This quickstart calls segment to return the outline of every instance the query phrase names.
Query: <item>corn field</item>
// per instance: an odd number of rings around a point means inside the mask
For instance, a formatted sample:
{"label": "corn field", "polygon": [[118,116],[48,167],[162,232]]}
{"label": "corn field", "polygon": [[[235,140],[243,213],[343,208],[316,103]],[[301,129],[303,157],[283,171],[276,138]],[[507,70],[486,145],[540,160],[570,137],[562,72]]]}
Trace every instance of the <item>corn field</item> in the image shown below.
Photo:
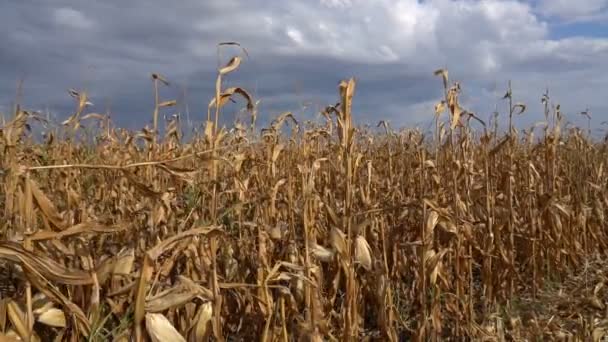
{"label": "corn field", "polygon": [[[593,141],[585,130],[565,127],[563,115],[546,93],[538,107],[517,102],[517,92],[508,88],[504,100],[510,125],[502,131],[459,105],[460,83],[451,83],[446,69],[434,72],[443,96],[435,108],[435,126],[431,136],[417,129],[394,130],[382,120],[383,131],[357,126],[352,117],[356,80],[347,78],[338,85],[335,105],[326,106],[317,122],[301,122],[289,111],[275,118],[268,127],[256,128],[257,103],[245,88],[223,88],[223,80],[240,67],[242,57],[236,56],[218,71],[215,96],[210,100],[202,132],[185,142],[178,116],[167,122],[161,136],[159,117],[177,104],[175,100],[161,100],[160,91],[171,84],[161,75],[152,74],[155,99],[152,127],[133,132],[114,127],[108,115],[90,112],[89,93],[71,90],[77,108],[71,116],[36,142],[28,125],[44,118],[17,105],[0,130],[0,233],[0,331],[4,340],[27,341],[462,341],[599,341],[608,334],[607,279],[608,226],[605,219],[608,206],[607,143]],[[220,128],[223,106],[232,101],[242,104],[250,119]],[[545,121],[527,130],[515,130],[516,118],[538,108],[544,111]],[[88,143],[82,139],[85,126],[96,128]]]}

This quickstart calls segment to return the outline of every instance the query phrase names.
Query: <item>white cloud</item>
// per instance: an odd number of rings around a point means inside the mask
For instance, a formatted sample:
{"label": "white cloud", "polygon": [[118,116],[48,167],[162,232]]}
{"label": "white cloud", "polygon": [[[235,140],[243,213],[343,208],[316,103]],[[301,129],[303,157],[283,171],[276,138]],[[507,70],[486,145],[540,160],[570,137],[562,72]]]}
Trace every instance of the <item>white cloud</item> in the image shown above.
{"label": "white cloud", "polygon": [[62,8],[59,8],[54,11],[53,17],[56,23],[73,29],[88,29],[93,27],[93,22],[88,18],[81,12],[72,8],[66,7]]}
{"label": "white cloud", "polygon": [[[549,31],[547,23],[538,19],[530,5],[516,0],[457,1],[447,0],[430,0],[423,2],[415,0],[353,0],[347,1],[323,0],[320,7],[313,2],[291,2],[280,7],[264,11],[244,11],[231,20],[231,29],[237,32],[243,31],[262,41],[271,42],[263,52],[269,53],[273,51],[283,55],[303,56],[310,55],[331,57],[347,61],[377,64],[401,62],[411,65],[428,66],[432,64],[458,64],[469,68],[474,64],[483,66],[483,70],[493,71],[503,65],[496,51],[502,48],[544,40]],[[209,32],[211,26],[222,25],[220,21],[213,23],[206,19],[197,25],[202,32]],[[265,30],[256,29],[261,21]],[[471,53],[482,53],[478,56],[471,56]]]}
{"label": "white cloud", "polygon": [[347,8],[352,6],[352,1],[348,0],[320,0],[320,3],[325,6],[331,8]]}
{"label": "white cloud", "polygon": [[[584,103],[603,106],[591,92],[585,90],[585,74],[608,69],[607,62],[601,62],[602,57],[608,59],[608,39],[583,37],[562,39],[550,39],[550,24],[536,13],[536,8],[530,4],[516,0],[430,0],[422,2],[414,0],[354,0],[346,2],[321,2],[329,8],[321,8],[309,3],[298,3],[289,11],[273,13],[273,25],[284,28],[289,40],[277,43],[276,52],[291,56],[317,55],[332,57],[342,61],[377,65],[388,64],[394,69],[395,63],[418,71],[426,70],[430,75],[435,68],[447,66],[452,76],[463,81],[463,85],[496,83],[501,92],[509,79],[513,79],[521,100],[530,103],[533,109],[542,91],[548,86],[553,90],[556,99],[561,98],[563,108],[575,111]],[[491,112],[498,100],[472,93],[469,103],[474,111]],[[588,1],[571,14],[575,15],[586,14],[603,6]],[[578,84],[576,98],[570,98],[567,89],[572,87],[572,82]],[[428,102],[409,105],[422,113]],[[595,81],[608,88],[608,80],[599,80]],[[303,13],[302,18],[289,15],[296,12]]]}
{"label": "white cloud", "polygon": [[386,45],[381,45],[378,49],[378,53],[380,58],[384,60],[391,61],[395,61],[399,59],[398,55],[394,52],[392,48]]}
{"label": "white cloud", "polygon": [[290,27],[289,26],[286,30],[286,35],[294,42],[298,45],[303,45],[304,43],[304,39],[302,33],[297,29]]}
{"label": "white cloud", "polygon": [[540,0],[538,8],[541,15],[555,16],[568,21],[590,20],[601,17],[608,11],[608,0]]}

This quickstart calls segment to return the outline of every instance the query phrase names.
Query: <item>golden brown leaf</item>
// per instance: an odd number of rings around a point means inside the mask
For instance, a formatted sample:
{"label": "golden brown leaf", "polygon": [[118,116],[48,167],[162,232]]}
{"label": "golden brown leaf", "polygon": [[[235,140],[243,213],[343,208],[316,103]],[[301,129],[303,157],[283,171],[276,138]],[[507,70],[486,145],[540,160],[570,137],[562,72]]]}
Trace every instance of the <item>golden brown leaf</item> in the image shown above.
{"label": "golden brown leaf", "polygon": [[355,241],[355,259],[356,263],[360,264],[363,268],[369,271],[372,267],[372,261],[371,248],[368,243],[363,236],[359,235]]}
{"label": "golden brown leaf", "polygon": [[153,342],[165,342],[169,341],[174,342],[186,342],[183,336],[177,332],[175,328],[164,315],[160,314],[145,314],[146,327],[147,331],[150,337]]}

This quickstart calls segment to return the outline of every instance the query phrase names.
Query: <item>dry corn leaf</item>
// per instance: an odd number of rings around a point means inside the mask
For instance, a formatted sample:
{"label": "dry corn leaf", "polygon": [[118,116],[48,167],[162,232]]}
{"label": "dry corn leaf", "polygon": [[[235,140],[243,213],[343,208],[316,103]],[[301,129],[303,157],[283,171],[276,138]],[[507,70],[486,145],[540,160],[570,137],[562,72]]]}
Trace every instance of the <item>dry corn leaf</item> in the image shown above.
{"label": "dry corn leaf", "polygon": [[326,248],[315,243],[312,243],[311,248],[311,252],[314,256],[317,259],[323,262],[330,262],[334,259],[333,258],[334,255],[332,251]]}
{"label": "dry corn leaf", "polygon": [[593,342],[603,342],[605,337],[606,337],[606,329],[602,327],[598,327],[594,329],[592,333],[592,338]]}
{"label": "dry corn leaf", "polygon": [[16,302],[11,299],[7,304],[7,314],[10,321],[18,334],[23,340],[27,340],[29,336],[29,330],[26,324],[26,318],[24,313]]}
{"label": "dry corn leaf", "polygon": [[283,236],[283,235],[282,231],[280,227],[275,225],[276,226],[271,227],[268,227],[267,231],[271,239],[276,240],[281,240]]}
{"label": "dry corn leaf", "polygon": [[175,235],[161,242],[147,252],[151,260],[155,260],[162,254],[167,250],[180,241],[184,239],[202,235],[210,238],[219,236],[225,232],[218,226],[210,226],[208,227],[199,227],[188,230]]}
{"label": "dry corn leaf", "polygon": [[222,233],[223,231],[216,227],[202,227],[198,228],[194,228],[171,237],[161,242],[145,253],[138,281],[136,286],[134,318],[136,339],[142,337],[141,324],[145,317],[146,299],[145,301],[147,285],[153,275],[153,265],[156,259],[167,250],[172,247],[183,239],[201,235],[212,237]]}
{"label": "dry corn leaf", "polygon": [[156,198],[162,196],[163,192],[155,191],[155,190],[139,181],[135,175],[131,172],[125,169],[121,169],[122,172],[127,178],[133,184],[137,190],[141,191],[145,196]]}
{"label": "dry corn leaf", "polygon": [[28,238],[32,241],[56,239],[60,239],[80,234],[90,233],[101,234],[107,234],[114,233],[126,230],[128,228],[127,224],[118,224],[111,226],[107,226],[98,222],[83,222],[67,228],[60,232],[54,232],[46,230],[39,230]]}
{"label": "dry corn leaf", "polygon": [[273,163],[276,162],[280,154],[283,150],[285,146],[282,144],[278,144],[274,146],[272,150],[272,155],[271,160]]}
{"label": "dry corn leaf", "polygon": [[594,308],[598,310],[602,310],[605,308],[605,304],[596,296],[592,296],[589,300],[590,305]]}
{"label": "dry corn leaf", "polygon": [[85,120],[91,118],[99,120],[104,120],[106,119],[106,115],[95,113],[90,113],[83,116],[82,116],[81,120]]}
{"label": "dry corn leaf", "polygon": [[273,218],[277,216],[275,215],[276,209],[276,200],[279,189],[282,185],[283,186],[287,181],[288,180],[283,178],[276,182],[276,183],[273,188],[271,196],[270,211],[269,216]]}
{"label": "dry corn leaf", "polygon": [[180,276],[180,282],[178,285],[164,291],[150,298],[146,299],[145,307],[145,311],[154,313],[157,312],[162,312],[166,310],[180,307],[190,302],[196,298],[200,298],[209,301],[213,299],[213,292],[197,284],[185,277]]}
{"label": "dry corn leaf", "polygon": [[443,81],[444,88],[447,89],[448,87],[448,70],[444,69],[439,69],[435,71],[434,70],[434,75],[437,76],[441,76]]}
{"label": "dry corn leaf", "polygon": [[175,100],[170,100],[166,101],[158,103],[158,107],[171,107],[177,105],[177,101]]}
{"label": "dry corn leaf", "polygon": [[427,219],[425,227],[425,234],[423,238],[424,243],[428,244],[432,241],[433,237],[434,230],[437,225],[439,221],[439,215],[436,211],[432,210],[431,210],[427,217]]}
{"label": "dry corn leaf", "polygon": [[145,317],[146,325],[146,329],[150,337],[153,342],[181,342],[179,341],[187,342],[184,338],[175,328],[164,315],[160,314],[146,314]]}
{"label": "dry corn leaf", "polygon": [[271,125],[272,129],[276,132],[278,132],[281,128],[284,122],[288,119],[293,123],[295,131],[299,131],[299,124],[297,120],[295,118],[292,112],[285,112],[281,114],[271,123]]}
{"label": "dry corn leaf", "polygon": [[52,301],[61,304],[64,308],[71,316],[76,318],[77,326],[80,334],[86,337],[89,336],[91,329],[90,322],[83,312],[81,308],[76,305],[72,302],[60,291],[52,284],[48,283],[37,274],[33,272],[30,272],[26,274],[27,279],[31,282],[32,286],[36,288]]}
{"label": "dry corn leaf", "polygon": [[203,341],[209,336],[210,332],[210,324],[212,317],[213,313],[213,309],[212,302],[203,302],[199,307],[196,317],[196,322],[194,328],[192,332],[192,336],[195,341]]}
{"label": "dry corn leaf", "polygon": [[522,103],[518,103],[513,106],[514,111],[515,113],[515,109],[518,109],[517,115],[522,114],[526,109],[526,105]]}
{"label": "dry corn leaf", "polygon": [[332,227],[330,231],[330,243],[333,249],[339,253],[340,255],[344,255],[346,252],[346,235],[342,231],[335,227]]}
{"label": "dry corn leaf", "polygon": [[118,255],[116,260],[113,265],[112,275],[128,275],[132,273],[135,257],[133,248],[128,248],[128,249],[121,251]]}
{"label": "dry corn leaf", "polygon": [[158,80],[162,82],[165,86],[169,86],[170,85],[166,78],[161,75],[157,73],[152,73],[151,77],[152,77],[153,80]]}
{"label": "dry corn leaf", "polygon": [[56,308],[50,308],[43,312],[38,316],[37,321],[46,325],[59,328],[65,328],[67,324],[66,323],[65,313],[61,310]]}
{"label": "dry corn leaf", "polygon": [[449,253],[449,249],[443,249],[438,253],[437,253],[433,250],[428,250],[425,254],[425,261],[426,267],[428,272],[431,273],[435,272],[435,279],[437,275],[437,273],[436,275],[438,265],[443,257],[448,251]]}
{"label": "dry corn leaf", "polygon": [[[220,94],[219,103],[220,108],[224,106],[235,94],[242,96],[247,102],[247,110],[253,110],[253,102],[251,95],[247,91],[242,88],[238,87],[231,87],[233,88],[228,88],[224,90],[224,92]],[[208,110],[216,106],[216,98],[213,98],[210,102],[208,106]]]}
{"label": "dry corn leaf", "polygon": [[26,271],[34,273],[40,277],[64,284],[75,285],[89,285],[93,283],[90,273],[86,272],[68,269],[48,257],[41,255],[37,255],[32,252],[25,250],[20,244],[13,242],[8,241],[4,242],[0,242],[0,258],[6,259],[15,262],[19,263],[24,267]]}
{"label": "dry corn leaf", "polygon": [[148,283],[152,277],[153,273],[153,262],[147,252],[144,256],[138,280],[135,289],[134,318],[136,340],[141,341],[143,334],[141,330],[141,325],[145,318],[145,303],[146,291]]}
{"label": "dry corn leaf", "polygon": [[228,64],[219,70],[220,75],[225,75],[231,72],[236,70],[240,65],[241,61],[241,59],[239,56],[235,56],[227,63]]}
{"label": "dry corn leaf", "polygon": [[104,284],[111,274],[114,268],[117,257],[106,257],[98,261],[95,270],[95,275],[99,284]]}
{"label": "dry corn leaf", "polygon": [[37,183],[29,176],[26,181],[31,189],[32,194],[38,206],[45,216],[57,229],[62,230],[67,226],[67,224],[62,216],[58,211],[53,204],[49,199],[40,189]]}
{"label": "dry corn leaf", "polygon": [[52,308],[54,308],[54,304],[51,300],[50,302],[47,297],[42,293],[38,293],[32,297],[32,300],[33,314],[38,315],[39,315]]}
{"label": "dry corn leaf", "polygon": [[355,241],[355,262],[361,265],[365,269],[369,271],[372,267],[372,261],[371,248],[366,240],[363,236],[359,235]]}
{"label": "dry corn leaf", "polygon": [[191,184],[194,183],[195,178],[200,172],[200,170],[196,170],[185,168],[179,168],[174,166],[163,164],[158,164],[155,166],[186,182]]}
{"label": "dry corn leaf", "polygon": [[459,103],[455,103],[451,106],[452,116],[451,129],[454,130],[460,123],[460,118],[463,112],[461,107],[457,104]]}
{"label": "dry corn leaf", "polygon": [[441,101],[435,105],[435,115],[438,115],[445,111],[446,105],[446,104],[445,100],[443,100]]}

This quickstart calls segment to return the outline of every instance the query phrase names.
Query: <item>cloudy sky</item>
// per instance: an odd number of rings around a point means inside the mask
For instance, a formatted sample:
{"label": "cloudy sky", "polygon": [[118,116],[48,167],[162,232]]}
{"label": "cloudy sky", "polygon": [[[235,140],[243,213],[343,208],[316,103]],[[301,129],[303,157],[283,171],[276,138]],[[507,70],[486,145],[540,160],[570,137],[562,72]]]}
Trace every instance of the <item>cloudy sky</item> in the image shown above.
{"label": "cloudy sky", "polygon": [[[156,0],[103,1],[25,0],[5,3],[0,12],[0,112],[6,113],[14,100],[17,80],[24,79],[23,103],[32,110],[47,110],[62,119],[70,115],[74,104],[67,92],[68,87],[90,91],[95,111],[104,112],[109,105],[115,122],[133,129],[149,124],[153,105],[150,73],[158,72],[172,82],[171,89],[163,90],[162,97],[185,99],[192,121],[201,121],[206,115],[206,105],[212,96],[218,63],[217,42],[238,41],[249,51],[240,70],[228,76],[227,85],[246,87],[260,102],[260,120],[267,121],[283,111],[293,111],[297,117],[305,117],[319,108],[337,102],[337,86],[340,80],[353,76],[358,79],[355,107],[357,121],[362,124],[388,120],[395,126],[408,125],[425,126],[432,122],[433,105],[442,97],[441,80],[432,74],[435,69],[447,67],[451,78],[461,82],[463,89],[462,99],[466,107],[487,120],[496,107],[503,113],[506,109],[502,97],[508,81],[512,80],[515,100],[528,104],[529,112],[521,118],[522,125],[542,119],[541,95],[548,86],[552,102],[560,103],[569,120],[586,125],[577,113],[589,107],[597,129],[608,116],[608,0],[457,0],[306,0],[294,1],[230,0],[183,0],[172,2]],[[224,49],[223,63],[239,50]],[[174,109],[184,111],[185,105]]]}

